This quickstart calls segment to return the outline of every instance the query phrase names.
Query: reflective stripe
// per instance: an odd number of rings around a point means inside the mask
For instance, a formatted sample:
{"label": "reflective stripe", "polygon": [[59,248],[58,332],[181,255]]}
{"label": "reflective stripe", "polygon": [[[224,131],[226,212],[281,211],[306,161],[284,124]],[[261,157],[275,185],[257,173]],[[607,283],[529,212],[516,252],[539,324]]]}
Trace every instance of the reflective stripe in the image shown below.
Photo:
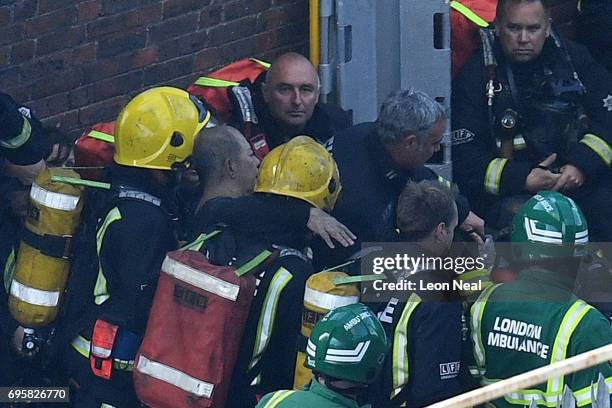
{"label": "reflective stripe", "polygon": [[53,209],[67,211],[74,211],[78,204],[80,197],[53,192],[42,188],[35,183],[33,183],[30,192],[30,198],[41,205]]}
{"label": "reflective stripe", "polygon": [[481,28],[485,28],[489,26],[489,23],[474,12],[470,9],[457,1],[450,1],[450,7],[458,12],[464,16],[469,20]]}
{"label": "reflective stripe", "polygon": [[115,406],[105,403],[101,403],[100,408],[116,408]]}
{"label": "reflective stripe", "polygon": [[236,82],[219,79],[208,77],[200,77],[195,81],[194,85],[213,87],[224,87],[235,86],[239,85],[239,82]]}
{"label": "reflective stripe", "polygon": [[264,406],[264,408],[276,408],[279,404],[280,403],[291,395],[297,391],[294,390],[282,390],[274,393],[272,396]]}
{"label": "reflective stripe", "polygon": [[330,294],[315,290],[307,286],[305,289],[304,297],[304,301],[316,307],[328,310],[332,310],[340,307],[359,302],[359,296],[343,296]]}
{"label": "reflective stripe", "polygon": [[452,183],[448,180],[441,176],[438,176],[437,179],[438,182],[444,185],[449,188],[453,187],[452,186]]}
{"label": "reflective stripe", "polygon": [[215,230],[208,234],[201,234],[192,242],[180,248],[180,250],[190,250],[199,251],[207,240],[217,235],[222,232],[219,230]]}
{"label": "reflective stripe", "polygon": [[266,294],[257,327],[257,332],[252,357],[249,365],[249,369],[253,368],[260,359],[268,344],[272,333],[275,320],[278,303],[283,289],[294,276],[286,269],[280,266],[271,281]]}
{"label": "reflective stripe", "polygon": [[114,136],[110,134],[95,130],[91,130],[88,134],[89,138],[90,137],[110,143],[114,143]]}
{"label": "reflective stripe", "polygon": [[[269,250],[264,250],[248,262],[235,270],[236,276],[242,276],[251,271],[263,263],[267,259],[273,254]],[[284,255],[279,255],[282,256]]]}
{"label": "reflective stripe", "polygon": [[[340,349],[328,348],[325,357],[325,361],[340,363],[357,363],[361,362],[371,343],[371,340],[359,342],[354,349]],[[315,350],[316,353],[316,347]]]}
{"label": "reflective stripe", "polygon": [[102,269],[100,258],[101,247],[106,231],[110,224],[121,219],[122,219],[121,213],[117,207],[114,207],[107,215],[96,235],[96,241],[98,260],[98,273],[94,289],[94,300],[97,305],[100,305],[110,298],[110,295],[107,290],[107,282]]}
{"label": "reflective stripe", "polygon": [[260,60],[256,58],[249,58],[249,60],[253,61],[261,65],[265,68],[268,69],[271,67],[271,63],[261,60]]}
{"label": "reflective stripe", "polygon": [[144,356],[140,355],[136,366],[136,370],[144,374],[174,386],[198,397],[210,398],[213,392],[214,386],[213,384],[200,380],[189,375],[174,368],[158,362],[150,360]]}
{"label": "reflective stripe", "polygon": [[47,291],[26,286],[16,280],[13,280],[10,289],[10,294],[22,301],[32,305],[47,307],[53,307],[57,306],[59,302],[60,292],[58,291]]}
{"label": "reflective stripe", "polygon": [[500,182],[502,173],[505,166],[509,159],[501,158],[496,158],[491,161],[487,167],[485,174],[484,186],[486,191],[493,194],[498,195],[500,188]]}
{"label": "reflective stripe", "polygon": [[27,117],[22,114],[23,118],[23,122],[22,127],[20,134],[8,140],[0,139],[0,146],[10,149],[16,149],[24,145],[28,141],[30,137],[32,132],[31,125]]}
{"label": "reflective stripe", "polygon": [[[521,150],[526,148],[526,142],[523,136],[522,135],[518,135],[513,138],[513,149],[516,150]],[[501,149],[502,143],[500,139],[496,139],[496,146]]]}
{"label": "reflective stripe", "polygon": [[161,271],[179,280],[187,283],[198,288],[215,294],[219,296],[232,301],[236,301],[240,289],[239,285],[233,284],[222,280],[206,273],[193,268],[178,261],[166,256],[161,267]]}
{"label": "reflective stripe", "polygon": [[609,166],[612,164],[612,149],[608,143],[603,139],[593,134],[586,134],[579,142],[586,145],[602,158],[601,159]]}
{"label": "reflective stripe", "polygon": [[[550,364],[560,361],[565,360],[567,355],[567,350],[571,336],[580,322],[592,307],[580,300],[576,300],[565,314],[555,338],[551,352]],[[563,390],[564,376],[549,378],[547,385],[547,395],[561,396]]]}
{"label": "reflective stripe", "polygon": [[470,321],[472,332],[472,338],[474,346],[474,355],[478,368],[484,376],[484,374],[486,359],[482,338],[481,328],[482,324],[482,318],[487,301],[492,293],[500,284],[496,284],[484,290],[474,304],[472,305],[470,313],[471,317]]}
{"label": "reflective stripe", "polygon": [[4,287],[6,292],[8,293],[10,289],[11,282],[13,278],[15,271],[15,248],[12,248],[5,262],[4,271]]}
{"label": "reflective stripe", "polygon": [[[91,345],[89,340],[85,339],[83,336],[79,335],[75,337],[71,343],[71,346],[80,354],[85,358],[89,358],[90,354],[90,349]],[[118,369],[126,371],[132,371],[134,363],[134,360],[123,360],[115,358],[113,361],[113,366]]]}
{"label": "reflective stripe", "polygon": [[412,292],[403,310],[401,316],[394,333],[392,370],[393,374],[393,379],[391,399],[401,392],[403,386],[408,383],[409,372],[408,349],[408,332],[409,320],[412,314],[421,301],[421,298],[416,294]]}
{"label": "reflective stripe", "polygon": [[[592,394],[597,395],[598,383],[594,383],[594,384],[581,389],[577,391],[573,392],[575,399],[576,397],[577,406],[580,407],[592,403]],[[605,383],[607,387],[608,394],[612,394],[612,377],[610,377],[605,379]]]}

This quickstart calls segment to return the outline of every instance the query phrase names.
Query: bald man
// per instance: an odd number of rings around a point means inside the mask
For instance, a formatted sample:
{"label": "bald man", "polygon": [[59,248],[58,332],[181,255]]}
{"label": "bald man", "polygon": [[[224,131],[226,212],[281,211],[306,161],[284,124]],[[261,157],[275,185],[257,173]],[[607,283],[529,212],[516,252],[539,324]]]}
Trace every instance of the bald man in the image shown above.
{"label": "bald man", "polygon": [[[318,74],[315,68],[308,59],[298,53],[290,52],[281,55],[273,61],[271,68],[257,79],[253,91],[253,102],[258,121],[257,127],[264,137],[270,150],[297,135],[308,135],[323,143],[338,131],[348,127],[351,123],[349,115],[337,107],[331,105],[319,103],[320,85]],[[231,119],[230,124],[242,130],[242,124]],[[256,143],[252,143],[255,152],[259,155]]]}

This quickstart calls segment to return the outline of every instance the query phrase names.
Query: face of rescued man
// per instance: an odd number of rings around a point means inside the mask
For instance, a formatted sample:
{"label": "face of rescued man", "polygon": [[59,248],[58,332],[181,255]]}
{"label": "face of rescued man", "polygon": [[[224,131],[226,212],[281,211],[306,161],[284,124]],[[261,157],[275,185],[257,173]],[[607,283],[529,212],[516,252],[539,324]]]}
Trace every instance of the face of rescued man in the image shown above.
{"label": "face of rescued man", "polygon": [[526,2],[517,3],[509,2],[505,3],[502,15],[496,22],[496,26],[495,31],[500,40],[502,48],[504,53],[512,62],[521,63],[532,61],[540,55],[546,39],[550,32],[550,19],[540,1],[524,3]]}
{"label": "face of rescued man", "polygon": [[260,161],[255,155],[250,145],[242,135],[237,130],[233,130],[237,133],[236,139],[240,145],[240,153],[236,156],[234,172],[235,170],[235,176],[239,181],[243,191],[246,193],[252,192],[256,183]]}
{"label": "face of rescued man", "polygon": [[313,111],[319,97],[319,85],[318,74],[310,62],[304,57],[282,59],[276,62],[268,73],[263,90],[264,98],[273,117],[287,127],[299,130],[303,129],[307,121],[312,117]]}

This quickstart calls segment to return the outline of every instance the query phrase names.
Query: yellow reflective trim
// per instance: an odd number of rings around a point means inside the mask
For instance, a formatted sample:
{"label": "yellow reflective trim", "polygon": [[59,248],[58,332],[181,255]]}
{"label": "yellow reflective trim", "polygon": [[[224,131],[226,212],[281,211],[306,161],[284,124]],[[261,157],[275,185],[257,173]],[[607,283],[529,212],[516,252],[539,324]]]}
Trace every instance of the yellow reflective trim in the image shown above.
{"label": "yellow reflective trim", "polygon": [[457,1],[450,1],[450,7],[458,12],[464,16],[469,20],[481,28],[485,28],[489,26],[489,23],[474,12],[470,9]]}
{"label": "yellow reflective trim", "polygon": [[278,303],[283,290],[293,276],[287,269],[280,267],[276,272],[269,285],[264,301],[257,327],[257,332],[252,357],[249,365],[249,369],[253,368],[257,363],[266,349],[273,331],[276,315]]}
{"label": "yellow reflective trim", "polygon": [[[592,307],[580,300],[576,300],[565,314],[560,325],[551,350],[550,364],[561,361],[566,359],[568,346],[572,335],[578,325],[587,313]],[[547,382],[547,395],[561,395],[563,390],[564,380],[564,376],[549,378]]]}
{"label": "yellow reflective trim", "polygon": [[7,140],[0,139],[0,146],[10,149],[16,149],[24,145],[28,141],[30,137],[32,132],[31,125],[28,118],[22,115],[23,119],[22,129],[19,135]]}
{"label": "yellow reflective trim", "polygon": [[603,139],[593,134],[587,134],[579,141],[589,147],[592,150],[605,162],[607,166],[611,166],[612,162],[612,149],[608,143]]}
{"label": "yellow reflective trim", "polygon": [[4,284],[5,290],[8,294],[10,288],[11,282],[13,279],[15,271],[15,248],[13,247],[7,258],[5,262],[4,271]]}
{"label": "yellow reflective trim", "polygon": [[265,68],[268,69],[271,67],[271,63],[261,60],[260,60],[256,58],[250,58],[250,60],[255,62],[261,65]]}
{"label": "yellow reflective trim", "polygon": [[293,390],[282,390],[274,393],[273,395],[267,402],[264,406],[264,408],[275,408],[284,400],[297,391]]}
{"label": "yellow reflective trim", "polygon": [[[574,392],[573,393],[577,403],[576,405],[579,407],[592,403],[591,395],[593,394],[597,395],[597,391],[598,383],[594,383],[591,385]],[[605,378],[605,383],[608,389],[608,393],[612,395],[612,377],[607,377],[609,378]]]}
{"label": "yellow reflective trim", "polygon": [[122,219],[121,213],[117,207],[114,207],[107,215],[96,235],[96,241],[98,260],[98,274],[94,289],[94,300],[97,305],[100,305],[110,298],[107,288],[107,282],[101,267],[100,254],[102,244],[107,228],[114,222]]}
{"label": "yellow reflective trim", "polygon": [[477,300],[472,306],[470,312],[471,317],[470,322],[472,332],[472,338],[474,345],[474,356],[479,370],[484,374],[486,359],[485,351],[483,346],[481,329],[482,323],[482,319],[487,301],[492,293],[500,284],[496,284],[484,290]]}
{"label": "yellow reflective trim", "polygon": [[206,234],[201,234],[192,242],[188,244],[187,244],[179,249],[181,251],[188,250],[199,251],[202,247],[205,242],[211,238],[217,235],[222,232],[220,230],[216,230]]}
{"label": "yellow reflective trim", "polygon": [[237,82],[230,81],[219,79],[208,77],[200,77],[195,81],[194,85],[213,87],[223,87],[236,86],[240,84]]}
{"label": "yellow reflective trim", "polygon": [[496,158],[491,160],[488,166],[485,173],[484,184],[485,191],[497,195],[499,194],[500,187],[500,183],[503,170],[509,159],[501,158]]}
{"label": "yellow reflective trim", "polygon": [[402,388],[408,383],[409,375],[408,344],[408,335],[409,321],[412,314],[422,300],[416,293],[412,293],[408,299],[394,333],[393,349],[392,356],[392,368],[393,378],[391,399],[401,392]]}
{"label": "yellow reflective trim", "polygon": [[110,143],[114,143],[114,136],[110,134],[95,130],[91,130],[88,134],[89,138],[90,137]]}

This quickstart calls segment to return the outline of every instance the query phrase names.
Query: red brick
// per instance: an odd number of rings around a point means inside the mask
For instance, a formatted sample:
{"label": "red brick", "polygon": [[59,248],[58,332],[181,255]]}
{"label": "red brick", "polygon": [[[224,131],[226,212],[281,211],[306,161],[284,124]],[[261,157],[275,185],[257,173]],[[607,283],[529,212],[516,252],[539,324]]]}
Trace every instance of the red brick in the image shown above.
{"label": "red brick", "polygon": [[166,19],[174,17],[196,10],[198,10],[209,5],[212,2],[209,0],[165,0],[163,7],[163,18]]}
{"label": "red brick", "polygon": [[149,42],[157,42],[165,40],[169,38],[176,37],[196,30],[198,26],[198,13],[194,13],[186,14],[172,19],[166,20],[159,24],[152,26],[149,33]]}
{"label": "red brick", "polygon": [[34,54],[35,48],[35,44],[34,40],[28,40],[23,42],[14,44],[11,50],[11,64],[19,64],[26,61],[32,60]]}
{"label": "red brick", "polygon": [[30,95],[31,95],[31,86],[17,86],[19,87],[4,88],[3,91],[11,96],[14,100],[23,102],[27,101],[31,99]]}
{"label": "red brick", "polygon": [[69,60],[72,65],[79,66],[92,62],[96,60],[96,52],[97,48],[96,43],[91,42],[89,43],[83,44],[74,49],[69,51],[68,56]]}
{"label": "red brick", "polygon": [[135,71],[122,75],[103,80],[94,84],[94,101],[97,101],[110,98],[115,96],[124,95],[131,91],[141,88],[143,74],[141,70]]}
{"label": "red brick", "polygon": [[19,68],[12,66],[6,68],[0,69],[0,89],[15,87],[19,85],[18,81],[19,79]]}
{"label": "red brick", "polygon": [[10,46],[0,47],[0,68],[9,64],[9,59],[11,52],[11,48]]}
{"label": "red brick", "polygon": [[115,120],[121,110],[127,102],[129,98],[122,96],[113,98],[86,106],[79,109],[79,126],[90,126],[96,123]]}
{"label": "red brick", "polygon": [[193,68],[194,55],[188,55],[183,57],[166,62],[155,64],[149,67],[145,68],[144,85],[147,86],[160,83],[192,72]]}
{"label": "red brick", "polygon": [[78,17],[78,22],[85,22],[90,21],[95,19],[99,16],[101,9],[100,5],[99,0],[93,0],[89,1],[83,2],[77,5]]}
{"label": "red brick", "polygon": [[36,56],[40,56],[48,54],[55,51],[76,46],[85,39],[85,27],[80,26],[63,28],[45,36],[38,38],[37,43]]}
{"label": "red brick", "polygon": [[221,54],[218,48],[208,48],[199,52],[195,55],[194,70],[203,74],[213,67],[218,65],[222,62],[221,58]]}
{"label": "red brick", "polygon": [[[14,22],[18,22],[23,21],[36,15],[37,9],[37,0],[23,0],[25,1],[17,2],[15,4],[13,20]],[[44,14],[41,11],[40,14]]]}
{"label": "red brick", "polygon": [[188,87],[190,85],[195,82],[195,80],[200,76],[195,74],[191,74],[189,75],[183,76],[169,81],[165,81],[161,84],[171,86],[184,89]]}
{"label": "red brick", "polygon": [[11,21],[11,10],[7,7],[0,7],[0,25],[8,25]]}
{"label": "red brick", "polygon": [[208,29],[216,25],[221,21],[223,12],[223,7],[220,5],[212,5],[205,8],[200,14],[200,22],[199,29]]}
{"label": "red brick", "polygon": [[13,24],[15,25],[4,26],[0,26],[0,46],[17,42],[21,41],[23,38],[23,24]]}
{"label": "red brick", "polygon": [[156,2],[149,5],[142,6],[138,11],[139,15],[139,23],[142,25],[149,25],[157,23],[161,21],[162,15],[162,3]]}
{"label": "red brick", "polygon": [[[54,10],[63,9],[74,6],[75,2],[74,0],[38,0],[38,11],[39,15],[45,14]],[[36,3],[36,0],[33,0],[33,3]]]}
{"label": "red brick", "polygon": [[68,106],[68,93],[60,93],[44,98],[35,100],[28,103],[28,106],[35,112],[36,116],[40,118],[58,114],[66,110]]}
{"label": "red brick", "polygon": [[42,120],[43,125],[46,127],[53,127],[65,133],[66,132],[78,126],[78,110],[71,110],[60,114],[48,117]]}
{"label": "red brick", "polygon": [[70,8],[49,13],[27,21],[25,25],[25,31],[24,33],[27,38],[35,38],[63,27],[66,26],[75,25],[77,18],[77,13],[75,8]]}
{"label": "red brick", "polygon": [[152,64],[157,61],[158,57],[158,48],[146,48],[138,51],[133,54],[130,58],[130,62],[129,67],[133,69],[134,68],[141,68]]}
{"label": "red brick", "polygon": [[249,14],[249,13],[245,12],[245,6],[242,0],[235,0],[237,1],[226,2],[223,7],[223,21],[226,22],[235,20],[240,18]]}
{"label": "red brick", "polygon": [[255,37],[251,37],[247,38],[244,38],[237,41],[233,42],[222,48],[222,60],[227,61],[232,61],[253,56],[256,45],[256,41]]}
{"label": "red brick", "polygon": [[109,15],[122,12],[128,10],[135,8],[139,6],[140,0],[102,0],[102,15]]}
{"label": "red brick", "polygon": [[121,33],[102,39],[98,42],[98,58],[103,58],[134,51],[144,47],[146,42],[146,32],[144,28],[139,28],[138,30],[130,32]]}
{"label": "red brick", "polygon": [[250,36],[254,34],[257,20],[253,15],[248,17],[233,21],[226,24],[219,25],[213,28],[209,32],[210,40],[209,45],[214,46],[223,45],[241,38]]}
{"label": "red brick", "polygon": [[89,40],[115,33],[127,31],[129,29],[139,25],[138,17],[139,18],[138,10],[131,10],[126,12],[105,17],[98,18],[94,21],[88,24],[87,29]]}
{"label": "red brick", "polygon": [[183,55],[197,52],[206,47],[208,42],[208,34],[204,31],[200,31],[198,32],[193,32],[189,34],[171,39],[158,44],[160,60],[168,60]]}
{"label": "red brick", "polygon": [[74,89],[69,92],[69,105],[70,109],[79,108],[93,103],[93,85],[90,84],[85,86]]}
{"label": "red brick", "polygon": [[41,77],[59,75],[65,70],[69,68],[69,64],[66,63],[64,54],[55,54],[26,63],[21,66],[21,79],[22,83],[32,83]]}
{"label": "red brick", "polygon": [[80,85],[81,81],[81,76],[79,70],[70,69],[61,72],[60,74],[56,74],[48,75],[39,79],[33,84],[32,97],[34,99],[42,98],[56,94],[69,91]]}

